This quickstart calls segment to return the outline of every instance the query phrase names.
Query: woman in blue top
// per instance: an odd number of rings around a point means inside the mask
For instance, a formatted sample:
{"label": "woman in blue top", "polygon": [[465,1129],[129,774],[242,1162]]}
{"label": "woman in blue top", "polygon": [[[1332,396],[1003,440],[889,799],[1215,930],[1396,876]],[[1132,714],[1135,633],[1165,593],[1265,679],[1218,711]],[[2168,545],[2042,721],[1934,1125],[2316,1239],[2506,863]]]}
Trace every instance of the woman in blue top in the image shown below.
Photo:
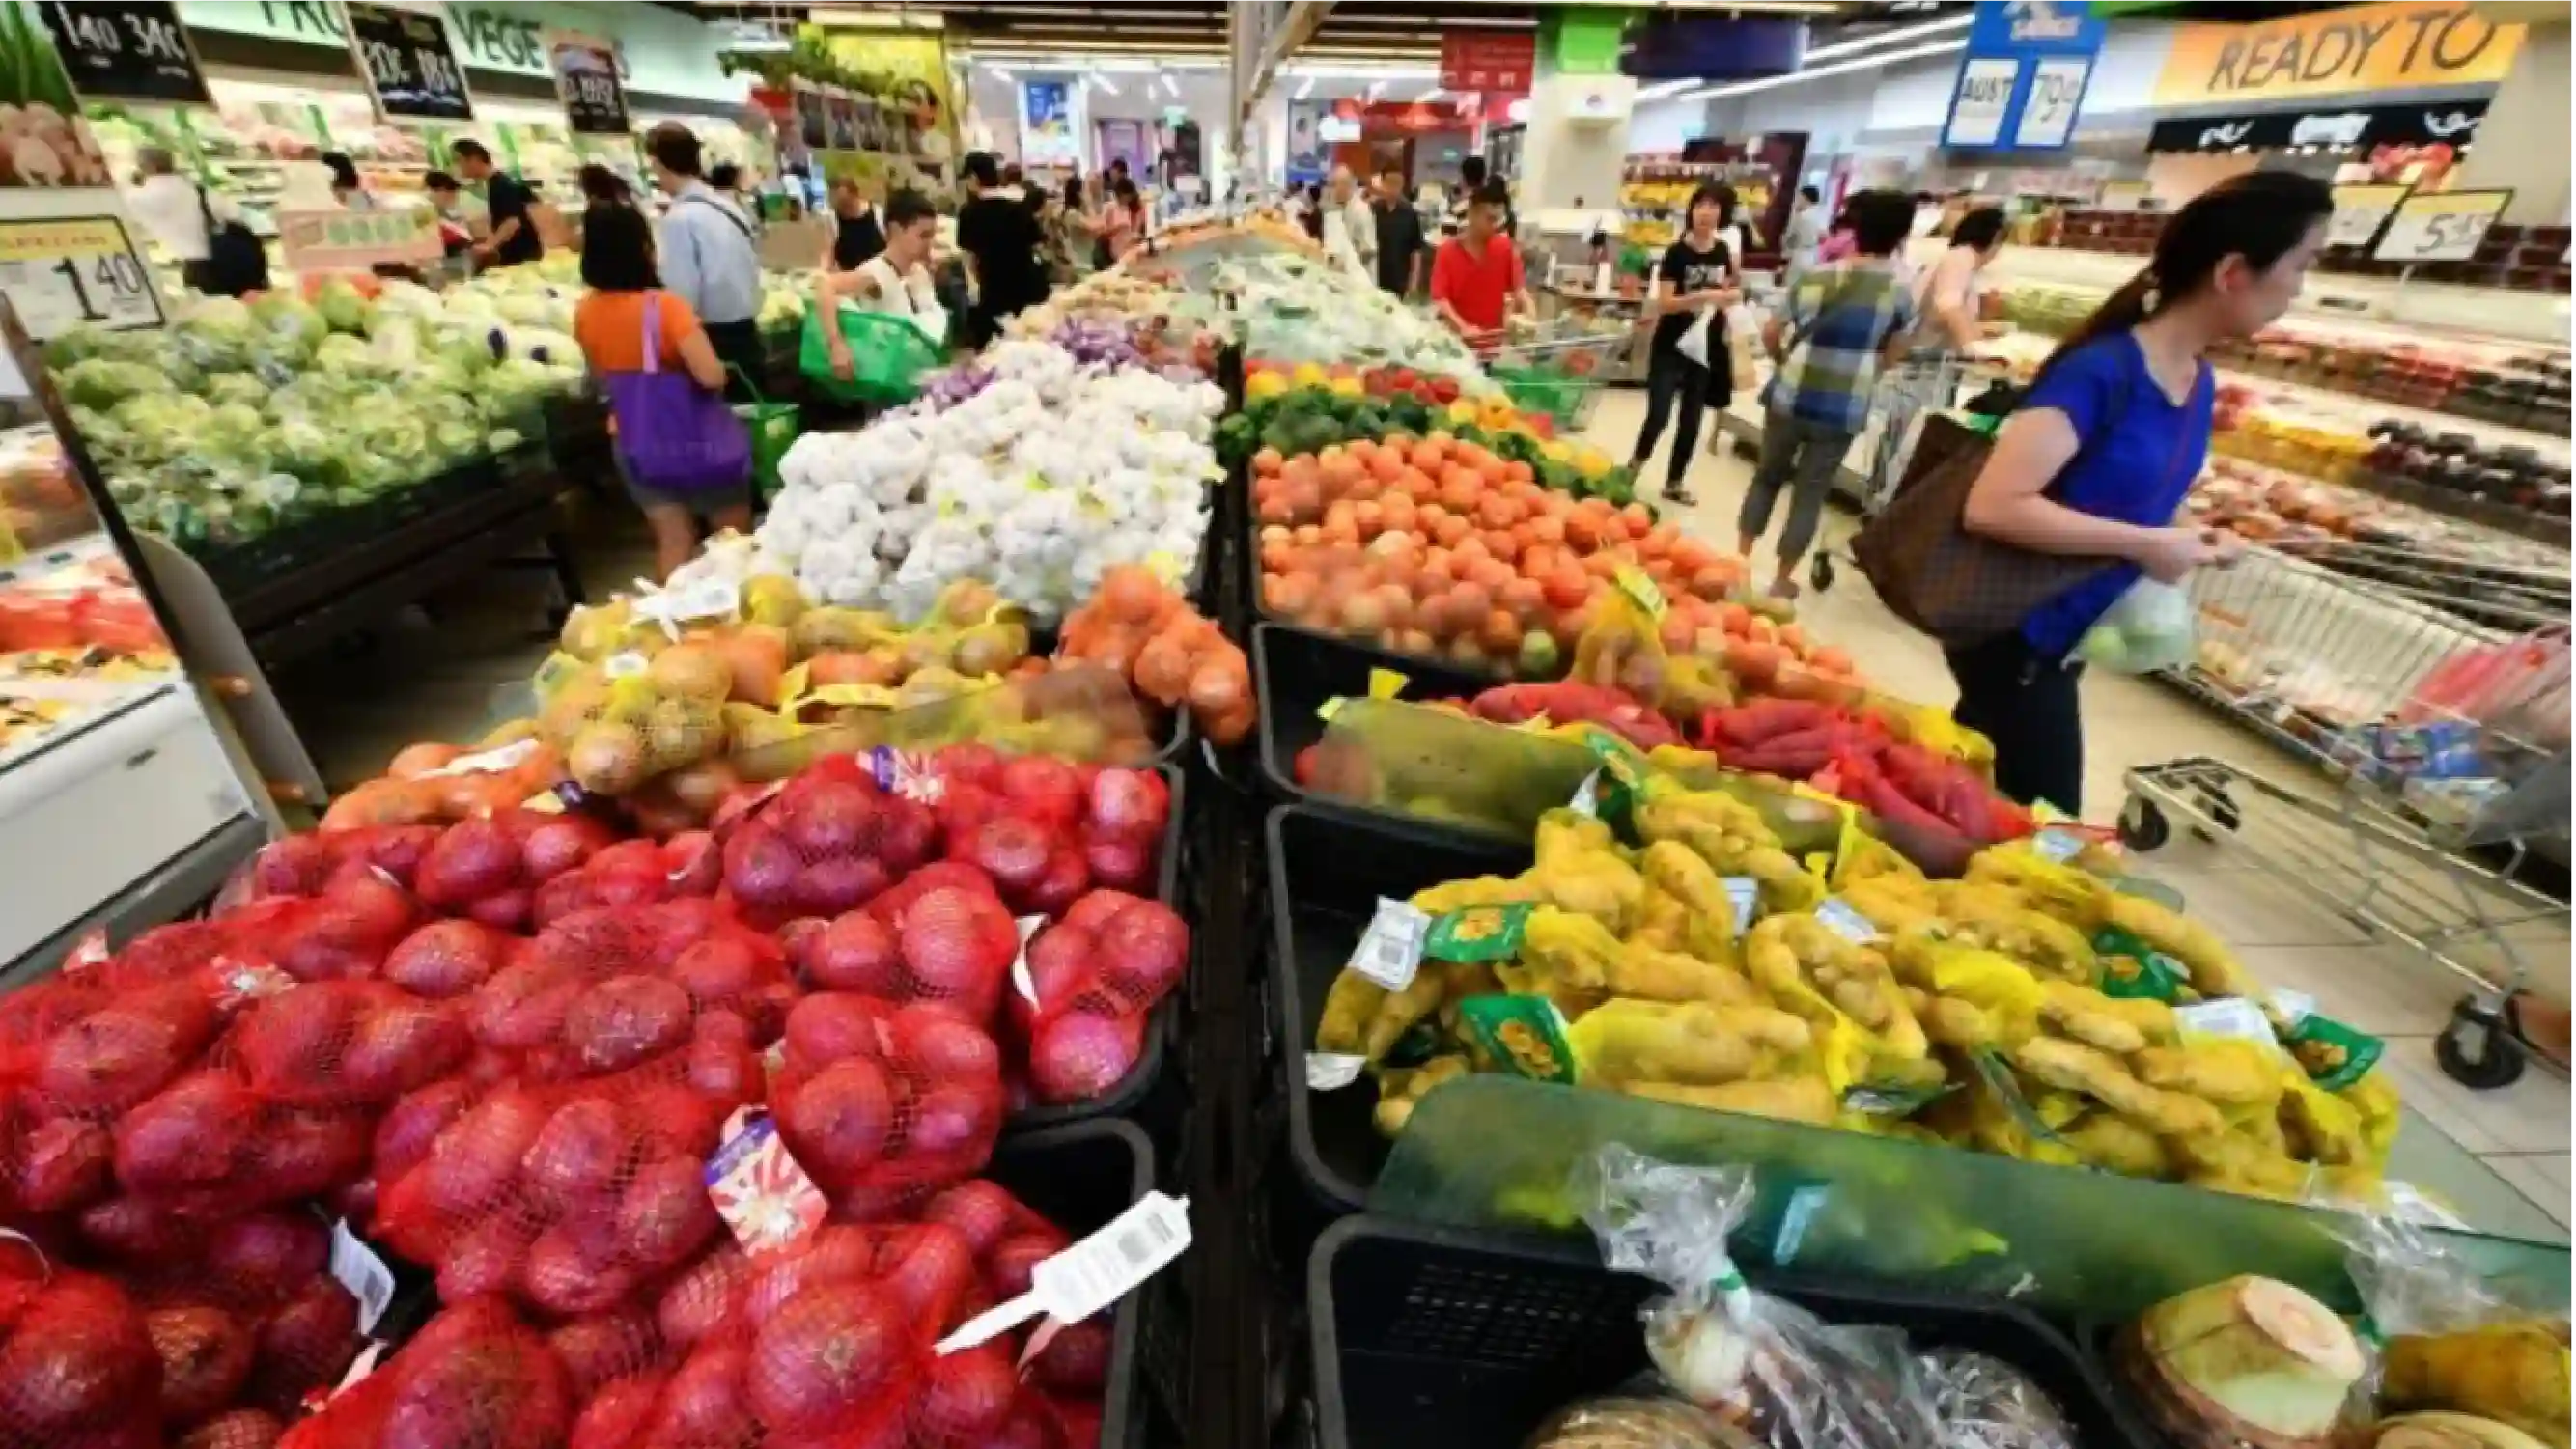
{"label": "woman in blue top", "polygon": [[2194,199],[2165,225],[2147,268],[2107,299],[2045,362],[2027,398],[1999,432],[1992,455],[1972,487],[1961,522],[1975,533],[2035,552],[2101,558],[2105,567],[2038,607],[2015,631],[1944,653],[1961,692],[1954,717],[1994,742],[1998,786],[2015,799],[2079,811],[2084,779],[2074,646],[2141,575],[2174,584],[2199,566],[2231,559],[2233,539],[2173,522],[2207,454],[2215,384],[2204,355],[2216,342],[2253,335],[2293,304],[2323,243],[2333,198],[2325,183],[2287,172],[2257,172],[2229,179]]}

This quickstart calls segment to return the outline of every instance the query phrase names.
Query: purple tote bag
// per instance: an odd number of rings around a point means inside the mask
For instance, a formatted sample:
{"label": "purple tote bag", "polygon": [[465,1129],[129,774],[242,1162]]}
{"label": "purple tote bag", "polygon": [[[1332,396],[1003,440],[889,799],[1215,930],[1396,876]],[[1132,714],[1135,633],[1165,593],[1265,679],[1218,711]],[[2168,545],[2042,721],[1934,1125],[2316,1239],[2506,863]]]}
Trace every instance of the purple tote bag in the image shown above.
{"label": "purple tote bag", "polygon": [[617,426],[617,442],[634,482],[649,490],[680,494],[717,491],[744,485],[751,470],[751,446],[747,428],[720,394],[703,389],[685,370],[663,371],[659,356],[661,336],[659,293],[648,293],[644,309],[642,370],[604,373],[602,379]]}

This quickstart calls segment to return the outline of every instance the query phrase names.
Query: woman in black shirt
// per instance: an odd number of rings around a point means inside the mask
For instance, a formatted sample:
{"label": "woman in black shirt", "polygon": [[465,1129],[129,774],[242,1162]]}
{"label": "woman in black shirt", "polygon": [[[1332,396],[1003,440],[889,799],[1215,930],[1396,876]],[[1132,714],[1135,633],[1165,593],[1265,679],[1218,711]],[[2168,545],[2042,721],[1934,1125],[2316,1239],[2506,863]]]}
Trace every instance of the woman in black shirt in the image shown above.
{"label": "woman in black shirt", "polygon": [[852,271],[885,250],[886,242],[880,219],[855,180],[844,176],[831,182],[830,196],[837,229],[831,247],[821,266],[824,271]]}
{"label": "woman in black shirt", "polygon": [[[1692,193],[1686,212],[1687,228],[1671,245],[1658,267],[1648,313],[1657,319],[1650,350],[1647,413],[1631,454],[1630,469],[1642,473],[1678,400],[1680,411],[1663,497],[1685,507],[1697,501],[1683,486],[1714,377],[1721,380],[1717,397],[1732,391],[1723,315],[1742,295],[1734,284],[1735,260],[1718,231],[1724,209],[1718,186],[1704,184]],[[1711,309],[1704,363],[1684,354],[1679,345],[1703,311]]]}

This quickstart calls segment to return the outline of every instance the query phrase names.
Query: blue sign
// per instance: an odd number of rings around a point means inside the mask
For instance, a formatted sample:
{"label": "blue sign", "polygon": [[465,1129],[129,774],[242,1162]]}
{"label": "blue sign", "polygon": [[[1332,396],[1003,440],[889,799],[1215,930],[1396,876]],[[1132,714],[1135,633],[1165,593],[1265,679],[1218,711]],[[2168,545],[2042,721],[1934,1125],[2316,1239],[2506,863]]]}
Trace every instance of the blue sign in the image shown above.
{"label": "blue sign", "polygon": [[2105,23],[2092,15],[2088,0],[1978,0],[1942,133],[1943,147],[2025,150],[2061,149],[2070,143],[2083,96],[2104,39]]}

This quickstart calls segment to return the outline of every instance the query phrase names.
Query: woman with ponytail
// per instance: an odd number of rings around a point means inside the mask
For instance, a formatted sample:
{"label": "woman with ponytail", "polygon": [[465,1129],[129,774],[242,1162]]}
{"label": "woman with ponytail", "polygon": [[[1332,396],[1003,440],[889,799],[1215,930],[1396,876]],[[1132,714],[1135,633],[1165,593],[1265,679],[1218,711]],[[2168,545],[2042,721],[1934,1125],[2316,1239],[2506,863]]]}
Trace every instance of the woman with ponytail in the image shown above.
{"label": "woman with ponytail", "polygon": [[2254,172],[2225,181],[2190,202],[2164,225],[2148,267],[2111,296],[2049,356],[2019,410],[2005,423],[1967,501],[1961,524],[1970,531],[2033,552],[2102,559],[2102,569],[2041,605],[2016,630],[1944,652],[1961,694],[1954,717],[1994,743],[1998,785],[2013,798],[2079,812],[2084,777],[2074,648],[2091,626],[2142,576],[2176,584],[2198,566],[2230,561],[2233,540],[2173,522],[2208,453],[2215,380],[2203,356],[2213,344],[2259,331],[2291,307],[2322,244],[2333,200],[2325,183],[2287,172]]}

